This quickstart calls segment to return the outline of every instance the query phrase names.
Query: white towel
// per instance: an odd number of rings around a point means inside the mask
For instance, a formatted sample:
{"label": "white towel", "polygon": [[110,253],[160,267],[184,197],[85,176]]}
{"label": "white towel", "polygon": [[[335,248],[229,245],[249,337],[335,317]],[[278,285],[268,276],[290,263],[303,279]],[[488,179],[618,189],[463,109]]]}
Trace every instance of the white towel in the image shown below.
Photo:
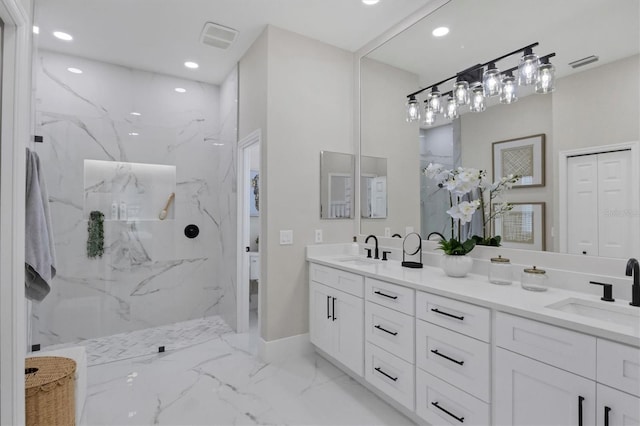
{"label": "white towel", "polygon": [[56,261],[48,198],[43,174],[40,168],[40,162],[36,153],[31,151],[27,148],[26,175],[25,253],[25,289],[27,298],[41,302],[50,291],[50,284],[56,273]]}

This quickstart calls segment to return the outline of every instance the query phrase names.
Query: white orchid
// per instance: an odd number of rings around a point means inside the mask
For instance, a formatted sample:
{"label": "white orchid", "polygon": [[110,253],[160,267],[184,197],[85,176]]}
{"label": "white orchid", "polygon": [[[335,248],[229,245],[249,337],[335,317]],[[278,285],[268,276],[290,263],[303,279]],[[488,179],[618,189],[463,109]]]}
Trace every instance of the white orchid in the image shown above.
{"label": "white orchid", "polygon": [[466,223],[471,222],[473,215],[480,205],[480,200],[475,200],[470,202],[466,201],[463,201],[451,207],[447,212],[452,218],[460,220],[461,223]]}
{"label": "white orchid", "polygon": [[446,169],[443,165],[436,163],[430,163],[423,171],[426,177],[430,178],[440,182],[444,181],[449,178],[450,170]]}

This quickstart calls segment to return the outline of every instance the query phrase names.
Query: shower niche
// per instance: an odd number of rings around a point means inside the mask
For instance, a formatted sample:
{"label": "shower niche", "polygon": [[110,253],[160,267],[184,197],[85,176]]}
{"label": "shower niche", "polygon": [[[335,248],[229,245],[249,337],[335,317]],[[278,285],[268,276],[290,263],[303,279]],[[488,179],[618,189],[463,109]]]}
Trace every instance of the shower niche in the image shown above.
{"label": "shower niche", "polygon": [[171,165],[161,165],[112,161],[84,160],[84,198],[83,211],[84,219],[88,219],[91,211],[101,211],[104,215],[105,221],[174,221],[175,215],[176,167]]}

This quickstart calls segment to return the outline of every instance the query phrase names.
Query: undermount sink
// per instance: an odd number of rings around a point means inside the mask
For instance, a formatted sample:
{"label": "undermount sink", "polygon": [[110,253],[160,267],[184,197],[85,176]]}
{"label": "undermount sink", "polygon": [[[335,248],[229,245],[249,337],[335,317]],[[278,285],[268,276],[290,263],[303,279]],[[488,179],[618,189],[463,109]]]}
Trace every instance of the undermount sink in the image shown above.
{"label": "undermount sink", "polygon": [[640,329],[640,309],[636,307],[620,305],[609,302],[602,302],[585,300],[574,298],[570,298],[547,306],[548,308],[568,313],[630,327],[634,329]]}
{"label": "undermount sink", "polygon": [[351,257],[350,257],[335,259],[335,261],[346,264],[357,266],[365,266],[370,265],[377,264],[381,261],[377,260],[371,259],[353,256]]}

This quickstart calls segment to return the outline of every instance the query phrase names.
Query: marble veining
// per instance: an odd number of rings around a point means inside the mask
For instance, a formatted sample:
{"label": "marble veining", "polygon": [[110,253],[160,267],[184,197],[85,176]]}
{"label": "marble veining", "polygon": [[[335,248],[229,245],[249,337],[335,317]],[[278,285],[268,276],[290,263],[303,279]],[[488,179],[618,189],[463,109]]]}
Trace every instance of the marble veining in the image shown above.
{"label": "marble veining", "polygon": [[[117,334],[220,314],[233,329],[235,322],[235,209],[237,188],[235,174],[237,130],[237,77],[235,69],[220,86],[190,81],[47,51],[40,51],[34,65],[36,73],[36,132],[44,137],[44,143],[34,145],[42,161],[48,186],[58,261],[58,275],[47,298],[32,309],[32,342],[47,346]],[[101,258],[89,259],[86,254],[88,212],[96,209],[105,213],[104,234],[105,252]],[[156,178],[134,164],[140,163],[174,167],[173,181],[160,185]],[[106,175],[85,173],[84,160],[97,160],[117,165]],[[111,220],[110,205],[125,199],[130,217],[125,220]],[[170,192],[175,192],[175,200],[167,220],[158,220],[158,215]],[[195,239],[187,239],[182,230],[190,223],[200,226],[200,236]],[[85,71],[80,77],[65,70],[71,63]],[[180,95],[172,89],[179,85],[188,91]]]}
{"label": "marble veining", "polygon": [[85,407],[86,423],[93,425],[304,425],[414,425],[412,422],[350,377],[316,354],[296,355],[275,363],[263,363],[250,352],[248,336],[228,333],[202,343],[170,352],[94,366],[88,369],[89,382],[88,397]]}

